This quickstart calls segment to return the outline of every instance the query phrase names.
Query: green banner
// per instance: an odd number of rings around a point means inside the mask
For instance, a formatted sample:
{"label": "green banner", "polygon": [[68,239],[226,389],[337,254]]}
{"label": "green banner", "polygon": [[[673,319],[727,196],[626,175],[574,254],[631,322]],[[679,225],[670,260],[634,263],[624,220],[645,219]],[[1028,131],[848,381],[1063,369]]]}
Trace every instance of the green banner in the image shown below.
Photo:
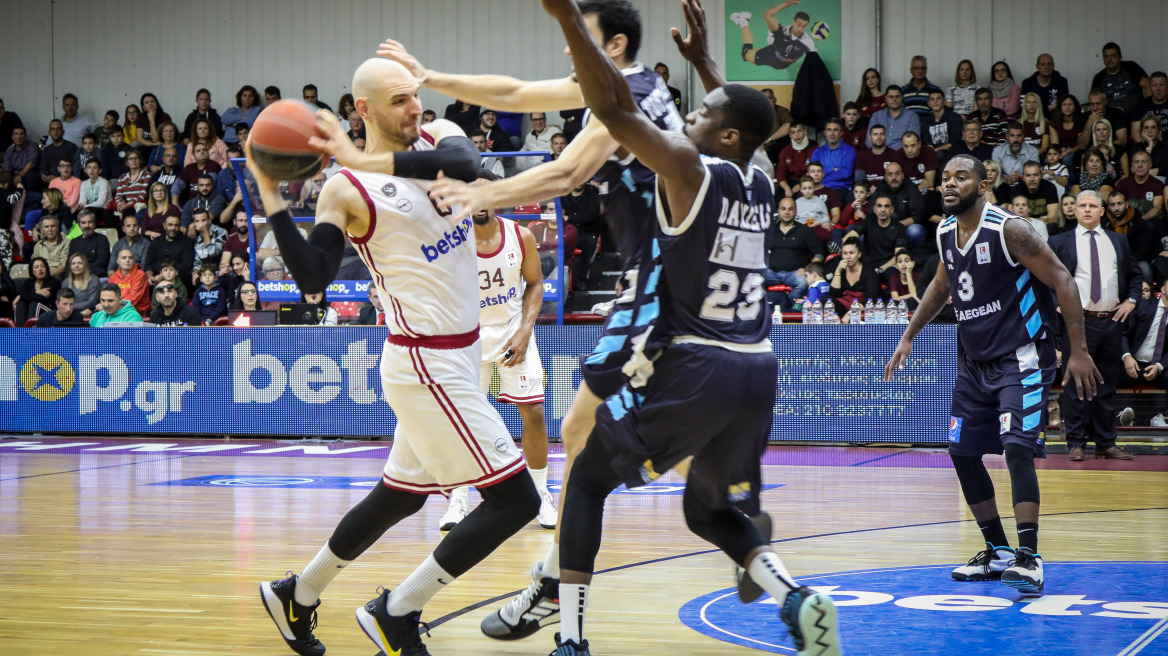
{"label": "green banner", "polygon": [[808,52],[818,52],[835,81],[839,79],[841,58],[840,0],[790,0],[776,4],[771,0],[726,0],[726,78],[732,82],[794,82]]}

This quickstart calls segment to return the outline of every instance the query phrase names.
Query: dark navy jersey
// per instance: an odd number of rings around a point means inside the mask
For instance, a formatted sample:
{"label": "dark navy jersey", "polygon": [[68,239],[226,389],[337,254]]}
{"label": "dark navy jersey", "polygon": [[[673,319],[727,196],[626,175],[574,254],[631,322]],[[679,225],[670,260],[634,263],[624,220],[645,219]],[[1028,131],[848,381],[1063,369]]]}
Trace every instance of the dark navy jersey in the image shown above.
{"label": "dark navy jersey", "polygon": [[953,305],[957,317],[960,342],[969,357],[979,361],[995,360],[1014,352],[1020,347],[1052,335],[1051,328],[1055,310],[1051,289],[1034,277],[1028,269],[1010,257],[1005,242],[1004,229],[1006,220],[1026,220],[990,203],[986,203],[978,226],[962,249],[957,245],[958,225],[956,216],[947,217],[938,228],[937,239],[950,283]]}
{"label": "dark navy jersey", "polygon": [[772,321],[766,300],[763,274],[766,270],[766,239],[775,209],[773,182],[754,164],[744,173],[736,164],[716,158],[703,156],[702,161],[707,173],[689,214],[680,225],[671,228],[662,200],[656,201],[657,233],[662,282],[658,287],[661,311],[650,341],[658,345],[677,337],[692,337],[729,344],[756,345],[767,339]]}
{"label": "dark navy jersey", "polygon": [[[623,160],[614,156],[602,166],[593,179],[600,184],[605,206],[604,218],[614,239],[626,271],[635,268],[642,257],[652,234],[651,208],[654,196],[655,174],[629,154]],[[666,131],[681,131],[683,122],[674,105],[672,95],[665,83],[656,72],[638,63],[622,70],[635,101],[648,118],[659,128]],[[592,118],[589,110],[584,119],[585,124]]]}

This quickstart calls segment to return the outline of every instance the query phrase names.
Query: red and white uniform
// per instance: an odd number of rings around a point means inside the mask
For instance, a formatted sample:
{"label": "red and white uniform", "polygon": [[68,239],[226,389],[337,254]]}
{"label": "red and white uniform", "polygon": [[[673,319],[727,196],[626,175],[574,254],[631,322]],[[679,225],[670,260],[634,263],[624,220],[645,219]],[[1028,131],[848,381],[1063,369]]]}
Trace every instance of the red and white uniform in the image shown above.
{"label": "red and white uniform", "polygon": [[[370,271],[384,307],[390,334],[379,365],[385,398],[398,416],[394,441],[382,479],[386,486],[414,493],[441,493],[460,486],[491,486],[525,469],[524,460],[497,411],[481,392],[477,373],[481,362],[478,322],[477,260],[471,220],[467,219],[453,225],[433,207],[425,191],[425,182],[345,168],[339,172],[358,189],[368,206],[370,217],[369,233],[361,237],[348,236]],[[421,139],[415,149],[433,147]]]}
{"label": "red and white uniform", "polygon": [[496,217],[501,233],[500,247],[493,253],[478,253],[478,281],[479,285],[481,336],[483,346],[480,373],[480,383],[483,391],[488,393],[493,372],[497,370],[500,378],[500,387],[496,398],[501,402],[520,404],[543,403],[543,369],[533,333],[529,341],[526,359],[521,363],[512,367],[502,366],[507,345],[521,326],[526,283],[522,273],[525,246],[516,221]]}

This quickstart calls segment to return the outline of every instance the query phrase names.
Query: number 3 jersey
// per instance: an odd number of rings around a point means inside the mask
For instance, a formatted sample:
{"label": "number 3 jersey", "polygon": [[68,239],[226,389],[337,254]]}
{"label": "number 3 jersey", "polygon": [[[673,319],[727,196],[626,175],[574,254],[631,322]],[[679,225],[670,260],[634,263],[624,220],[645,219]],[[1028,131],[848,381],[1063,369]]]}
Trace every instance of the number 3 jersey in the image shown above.
{"label": "number 3 jersey", "polygon": [[1012,259],[1006,246],[1004,230],[1005,222],[1011,219],[1026,220],[986,202],[978,226],[962,248],[958,248],[958,224],[956,216],[949,216],[939,226],[937,235],[938,245],[950,283],[953,306],[957,317],[959,338],[969,358],[980,361],[992,361],[1014,352],[1020,347],[1052,335],[1051,322],[1054,316],[1054,304],[1051,289],[1033,276],[1026,267]]}
{"label": "number 3 jersey", "polygon": [[677,341],[713,344],[734,350],[750,350],[764,345],[769,352],[767,340],[771,326],[771,316],[766,302],[763,273],[766,269],[766,235],[770,228],[775,207],[772,183],[764,172],[752,163],[745,172],[734,163],[717,158],[701,156],[705,174],[692,207],[679,225],[672,227],[659,188],[655,204],[657,221],[654,267],[643,275],[662,279],[657,286],[661,311],[648,339],[649,348]]}

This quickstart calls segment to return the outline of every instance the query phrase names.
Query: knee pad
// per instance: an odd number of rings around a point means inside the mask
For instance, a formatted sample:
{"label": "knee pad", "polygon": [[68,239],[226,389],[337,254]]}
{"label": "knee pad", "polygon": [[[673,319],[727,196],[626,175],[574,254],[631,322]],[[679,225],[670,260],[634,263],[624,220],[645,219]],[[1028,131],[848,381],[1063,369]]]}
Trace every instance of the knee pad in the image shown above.
{"label": "knee pad", "polygon": [[515,475],[490,487],[478,489],[484,505],[500,514],[513,514],[521,520],[521,524],[528,522],[538,514],[541,500],[529,473],[525,470]]}
{"label": "knee pad", "polygon": [[742,564],[753,550],[766,544],[769,536],[762,536],[749,518],[741,512],[728,506],[719,508],[710,506],[701,499],[699,494],[687,487],[683,497],[683,510],[688,528],[696,535],[719,548],[729,556],[735,563]]}
{"label": "knee pad", "polygon": [[1017,444],[1006,444],[1004,448],[1006,462],[1011,476],[1013,502],[1015,506],[1021,503],[1030,502],[1038,504],[1040,500],[1040,494],[1036,471],[1033,463],[1034,453],[1032,449],[1026,446]]}
{"label": "knee pad", "polygon": [[967,504],[971,506],[994,498],[995,494],[993,483],[980,457],[950,454],[962,492]]}
{"label": "knee pad", "polygon": [[366,497],[351,509],[338,524],[329,540],[329,547],[337,557],[346,560],[354,560],[374,543],[390,528],[403,519],[412,515],[422,508],[427,499],[426,495],[416,494],[390,488],[382,484],[377,484]]}

